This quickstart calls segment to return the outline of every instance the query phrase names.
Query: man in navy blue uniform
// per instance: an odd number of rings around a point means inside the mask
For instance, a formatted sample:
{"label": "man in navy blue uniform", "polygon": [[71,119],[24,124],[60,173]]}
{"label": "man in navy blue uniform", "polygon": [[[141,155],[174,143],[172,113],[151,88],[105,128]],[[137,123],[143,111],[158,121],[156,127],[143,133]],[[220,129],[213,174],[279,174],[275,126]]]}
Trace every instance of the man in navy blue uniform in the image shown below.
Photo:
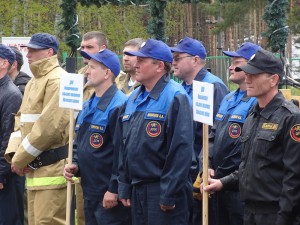
{"label": "man in navy blue uniform", "polygon": [[14,115],[18,112],[22,99],[22,95],[18,88],[14,85],[9,76],[8,72],[16,58],[15,53],[7,46],[0,44],[0,224],[2,225],[7,224],[20,225],[24,224],[24,218],[23,197],[25,182],[24,177],[20,177],[16,174],[12,173],[10,164],[5,160],[4,155],[11,134],[14,128]]}
{"label": "man in navy blue uniform", "polygon": [[[229,79],[234,83],[238,85],[238,89],[226,95],[222,102],[219,110],[216,116],[214,125],[210,134],[210,141],[213,154],[212,167],[214,171],[214,178],[219,179],[230,174],[236,170],[237,170],[241,161],[241,144],[240,139],[243,125],[248,114],[253,105],[256,101],[256,97],[248,97],[246,90],[246,75],[244,71],[235,71],[236,67],[246,65],[248,61],[261,47],[252,43],[246,42],[235,52],[227,51],[222,52],[227,56],[232,57],[232,61],[229,69],[230,75]],[[217,225],[243,225],[244,208],[239,196],[240,194],[238,190],[225,190],[216,193]]]}
{"label": "man in navy blue uniform", "polygon": [[129,55],[137,56],[136,71],[136,80],[142,84],[131,95],[125,105],[119,120],[119,137],[122,141],[120,148],[119,173],[119,197],[125,206],[132,206],[133,225],[157,225],[178,224],[187,225],[192,201],[192,186],[189,177],[189,169],[191,165],[193,146],[192,115],[191,102],[187,94],[181,85],[170,79],[169,72],[171,68],[172,54],[168,46],[161,41],[150,39],[141,46],[140,51],[124,53]]}
{"label": "man in navy blue uniform", "polygon": [[[210,83],[214,85],[214,107],[213,118],[214,118],[219,108],[221,102],[225,95],[229,93],[228,89],[222,80],[208,71],[205,66],[206,64],[206,49],[200,41],[193,39],[189,37],[186,37],[180,41],[176,47],[171,47],[174,57],[173,56],[174,75],[184,81],[183,82],[182,85],[187,92],[191,99],[193,99],[193,80]],[[194,186],[195,197],[197,196],[194,201],[193,214],[193,224],[199,224],[200,221],[202,221],[201,214],[202,216],[202,203],[199,199],[200,189],[200,182],[198,182],[199,178],[196,183],[195,181],[199,170],[199,163],[201,156],[198,158],[202,148],[203,136],[203,127],[202,123],[197,122],[195,129],[194,156],[196,160],[194,161],[198,163],[194,164],[191,171],[191,175]],[[211,198],[210,202],[210,210],[209,220],[211,225],[215,223],[214,208],[211,204],[214,201]],[[202,168],[200,170],[202,173]]]}
{"label": "man in navy blue uniform", "polygon": [[279,80],[284,76],[284,68],[281,60],[272,53],[262,49],[256,52],[250,59],[246,65],[242,66],[236,67],[235,71],[244,71],[246,75],[247,96],[257,97],[257,102],[251,110],[243,126],[241,139],[242,145],[242,150],[241,163],[238,170],[225,177],[218,179],[209,179],[209,185],[203,188],[206,191],[214,191],[223,190],[239,186],[241,200],[245,203],[244,220],[244,225],[300,225],[300,165],[299,161],[300,157],[300,110],[290,101],[284,99],[283,95],[278,89]]}
{"label": "man in navy blue uniform", "polygon": [[92,54],[82,51],[81,55],[89,60],[87,72],[87,78],[89,82],[95,89],[95,93],[85,103],[76,120],[76,127],[75,125],[76,137],[74,143],[74,149],[73,164],[65,167],[64,175],[66,179],[72,181],[72,176],[80,176],[83,190],[84,200],[84,208],[86,225],[127,225],[131,224],[130,215],[130,210],[124,207],[118,200],[118,183],[117,179],[118,175],[118,153],[115,146],[120,144],[113,140],[120,107],[122,106],[128,97],[119,90],[114,83],[115,77],[120,73],[120,63],[117,55],[108,49],[105,49],[95,54]]}

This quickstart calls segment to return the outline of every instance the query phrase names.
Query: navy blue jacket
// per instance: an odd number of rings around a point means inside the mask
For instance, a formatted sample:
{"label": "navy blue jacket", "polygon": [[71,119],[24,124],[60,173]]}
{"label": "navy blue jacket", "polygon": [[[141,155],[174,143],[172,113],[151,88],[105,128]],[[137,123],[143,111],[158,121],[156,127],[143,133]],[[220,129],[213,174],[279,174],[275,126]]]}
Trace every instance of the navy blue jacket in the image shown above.
{"label": "navy blue jacket", "polygon": [[148,95],[144,96],[145,87],[141,86],[133,92],[124,106],[119,121],[119,126],[117,130],[120,131],[119,136],[122,140],[122,145],[120,149],[119,172],[119,198],[130,199],[131,193],[131,185],[135,185],[143,183],[156,182],[160,182],[160,200],[159,204],[168,205],[174,205],[175,201],[176,195],[189,180],[189,169],[191,165],[193,147],[192,112],[191,103],[190,99],[181,85],[170,79],[168,74],[162,77]]}
{"label": "navy blue jacket", "polygon": [[22,95],[18,88],[12,82],[8,75],[7,75],[0,79],[0,183],[5,183],[6,177],[11,171],[11,166],[6,161],[4,157],[5,152],[10,136],[13,131],[14,127],[14,114],[18,111],[21,104],[22,99]]}
{"label": "navy blue jacket", "polygon": [[226,95],[221,104],[219,111],[216,115],[214,125],[210,134],[212,139],[209,141],[213,141],[212,151],[213,153],[213,165],[212,167],[215,171],[215,178],[221,178],[230,174],[236,170],[238,170],[239,165],[241,161],[241,144],[240,139],[242,132],[242,128],[246,118],[249,112],[253,105],[256,101],[256,98],[252,97],[248,97],[245,91],[240,93],[239,89]]}
{"label": "navy blue jacket", "polygon": [[[194,80],[214,84],[214,107],[213,118],[214,118],[218,111],[222,100],[229,92],[228,88],[226,86],[222,80],[218,77],[209,72],[208,72],[206,68],[202,68],[198,73]],[[191,172],[192,172],[194,178],[194,180],[197,175],[199,171],[198,167],[199,161],[199,157],[201,160],[202,156],[201,155],[199,156],[203,146],[203,124],[198,122],[197,122],[193,125],[195,125],[195,132],[194,151],[195,157],[197,160],[196,165],[194,165]],[[192,85],[187,85],[184,81],[182,84],[185,89],[189,95],[192,100],[193,98],[193,89]],[[202,165],[199,167],[202,168]],[[211,127],[208,128],[211,129]]]}
{"label": "navy blue jacket", "polygon": [[89,200],[102,199],[106,191],[117,193],[118,185],[117,179],[118,175],[118,152],[115,151],[115,146],[120,144],[113,142],[113,137],[115,132],[115,128],[118,117],[120,106],[123,105],[127,98],[125,94],[118,90],[116,86],[112,85],[104,94],[101,98],[97,106],[91,109],[89,107],[92,103],[95,94],[93,94],[89,100],[84,103],[84,108],[78,115],[75,128],[76,132],[76,137],[74,143],[73,163],[77,164],[79,168],[79,172],[76,176],[81,176],[81,182],[84,198]]}

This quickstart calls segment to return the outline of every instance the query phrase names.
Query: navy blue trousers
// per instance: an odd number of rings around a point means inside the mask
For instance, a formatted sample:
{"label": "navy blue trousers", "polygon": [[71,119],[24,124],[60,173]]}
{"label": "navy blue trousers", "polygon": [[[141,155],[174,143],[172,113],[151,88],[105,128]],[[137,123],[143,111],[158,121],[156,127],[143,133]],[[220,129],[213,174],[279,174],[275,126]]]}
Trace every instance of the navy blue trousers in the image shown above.
{"label": "navy blue trousers", "polygon": [[131,225],[131,219],[130,208],[125,208],[120,201],[117,206],[110,209],[105,209],[102,205],[102,201],[97,201],[93,200],[93,201],[85,199],[84,200],[84,207],[85,221],[85,225]]}
{"label": "navy blue trousers", "polygon": [[25,177],[21,177],[15,174],[11,173],[6,178],[6,182],[4,185],[4,189],[0,190],[0,225],[23,225],[24,223],[24,202],[23,200],[25,184]]}
{"label": "navy blue trousers", "polygon": [[160,182],[152,183],[134,185],[133,189],[131,201],[132,215],[133,225],[189,225],[189,220],[190,214],[192,207],[192,186],[190,182],[187,182],[183,189],[176,195],[175,206],[176,207],[172,210],[164,212],[160,208]]}

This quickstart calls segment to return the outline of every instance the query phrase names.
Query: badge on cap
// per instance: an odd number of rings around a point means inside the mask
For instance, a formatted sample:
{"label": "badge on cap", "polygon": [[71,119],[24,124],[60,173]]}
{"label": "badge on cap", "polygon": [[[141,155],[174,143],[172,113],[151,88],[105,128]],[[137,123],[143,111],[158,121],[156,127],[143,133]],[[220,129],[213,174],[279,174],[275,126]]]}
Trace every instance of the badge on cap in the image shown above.
{"label": "badge on cap", "polygon": [[151,137],[155,137],[159,136],[159,135],[161,132],[161,126],[159,122],[155,121],[152,121],[148,122],[148,123],[146,127],[146,130],[147,134]]}
{"label": "badge on cap", "polygon": [[241,126],[237,123],[233,123],[229,126],[228,133],[229,131],[229,136],[234,139],[236,139],[236,138],[240,137],[241,133]]}
{"label": "badge on cap", "polygon": [[293,126],[290,131],[290,135],[293,140],[297,142],[300,142],[300,124],[297,124]]}
{"label": "badge on cap", "polygon": [[98,133],[93,133],[90,137],[90,145],[94,148],[99,148],[101,147],[103,143],[103,139],[102,135],[101,135]]}
{"label": "badge on cap", "polygon": [[141,48],[145,46],[146,42],[144,42],[141,44]]}
{"label": "badge on cap", "polygon": [[253,60],[255,56],[255,54],[254,54],[250,57],[249,61]]}

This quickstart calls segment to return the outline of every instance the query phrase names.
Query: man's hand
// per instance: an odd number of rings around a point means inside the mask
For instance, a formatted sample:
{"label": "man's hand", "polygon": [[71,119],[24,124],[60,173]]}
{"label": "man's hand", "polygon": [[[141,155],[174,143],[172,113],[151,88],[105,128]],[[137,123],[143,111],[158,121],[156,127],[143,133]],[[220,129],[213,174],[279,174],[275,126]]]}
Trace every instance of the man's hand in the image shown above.
{"label": "man's hand", "polygon": [[171,210],[175,209],[175,205],[171,206],[168,206],[160,204],[160,206],[161,210],[165,212]]}
{"label": "man's hand", "polygon": [[130,207],[131,205],[131,200],[129,199],[120,199],[120,200],[125,207]]}
{"label": "man's hand", "polygon": [[74,176],[78,171],[78,166],[74,164],[68,165],[69,164],[65,165],[64,169],[64,173],[63,174],[66,180],[72,182],[70,183],[74,183],[73,179],[72,179]]}
{"label": "man's hand", "polygon": [[17,167],[16,165],[12,164],[11,167],[12,172],[13,172],[19,175],[19,176],[23,176],[28,173],[32,171],[32,169],[28,167],[22,168]]}
{"label": "man's hand", "polygon": [[212,169],[208,169],[208,178],[213,178],[215,175],[215,171]]}
{"label": "man's hand", "polygon": [[3,183],[0,183],[0,189],[1,191],[4,187]]}
{"label": "man's hand", "polygon": [[201,193],[203,193],[203,190],[209,193],[209,194],[213,194],[216,191],[220,191],[223,187],[223,185],[219,179],[213,179],[209,178],[208,181],[208,185],[204,187],[203,188],[203,183],[201,184],[200,189]]}
{"label": "man's hand", "polygon": [[109,209],[107,208],[112,208],[118,205],[118,200],[117,202],[118,196],[119,195],[110,192],[108,191],[107,191],[104,196],[103,201],[103,207]]}

